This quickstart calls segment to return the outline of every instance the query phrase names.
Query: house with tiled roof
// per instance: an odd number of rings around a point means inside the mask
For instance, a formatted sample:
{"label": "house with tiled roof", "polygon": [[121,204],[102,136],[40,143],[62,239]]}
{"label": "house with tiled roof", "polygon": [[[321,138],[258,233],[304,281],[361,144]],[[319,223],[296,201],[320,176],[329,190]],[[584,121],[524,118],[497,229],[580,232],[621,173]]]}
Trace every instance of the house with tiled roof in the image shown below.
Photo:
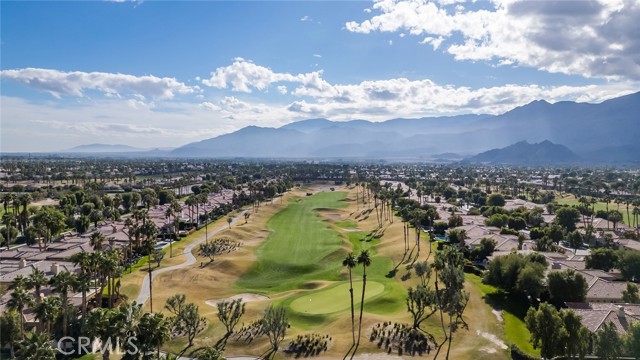
{"label": "house with tiled roof", "polygon": [[604,303],[567,303],[568,308],[573,310],[581,318],[581,322],[590,332],[595,332],[602,328],[602,326],[608,323],[613,323],[618,333],[623,334],[627,332],[630,326],[640,320],[640,304]]}

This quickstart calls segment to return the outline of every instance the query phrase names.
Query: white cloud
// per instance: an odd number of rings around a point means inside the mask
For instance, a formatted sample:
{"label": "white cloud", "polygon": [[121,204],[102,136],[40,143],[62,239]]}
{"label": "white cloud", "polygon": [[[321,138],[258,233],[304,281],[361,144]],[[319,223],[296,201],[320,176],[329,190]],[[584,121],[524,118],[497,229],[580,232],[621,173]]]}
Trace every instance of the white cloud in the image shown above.
{"label": "white cloud", "polygon": [[310,16],[306,15],[304,16],[299,20],[304,22],[307,21],[311,21],[313,20]]}
{"label": "white cloud", "polygon": [[322,58],[322,55],[318,54],[313,54],[313,57],[320,58]]}
{"label": "white cloud", "polygon": [[83,72],[79,71],[67,72],[52,69],[24,68],[25,69],[5,70],[0,71],[0,78],[19,82],[38,90],[47,92],[58,98],[64,95],[81,97],[85,96],[85,92],[91,90],[101,92],[110,97],[118,97],[122,95],[138,95],[160,99],[167,99],[172,98],[177,94],[187,94],[195,92],[197,88],[190,87],[174,78],[161,78],[149,75],[145,76],[138,76],[115,73],[93,72]]}
{"label": "white cloud", "polygon": [[268,68],[263,66],[258,65],[238,57],[231,65],[224,67],[219,67],[212,73],[210,78],[202,81],[204,85],[220,89],[224,89],[229,87],[234,91],[249,93],[254,89],[263,91],[267,89],[271,84],[284,82],[301,83],[305,87],[313,89],[321,88],[325,85],[321,79],[322,71],[319,71],[294,75],[289,73],[281,73],[275,72]]}
{"label": "white cloud", "polygon": [[[552,102],[566,100],[572,100],[596,102],[637,91],[638,83],[630,82],[623,82],[598,85],[574,86],[551,86],[507,84],[502,86],[474,88],[435,83],[429,79],[411,80],[405,78],[365,81],[355,84],[333,84],[323,79],[323,71],[301,74],[279,73],[265,67],[243,60],[216,70],[210,82],[220,88],[230,88],[234,90],[248,92],[252,89],[265,90],[274,83],[284,82],[295,84],[295,88],[289,93],[300,98],[286,106],[289,112],[302,116],[322,116],[339,119],[364,118],[374,120],[380,120],[395,117],[408,117],[470,113],[484,113],[497,114],[538,99],[545,99]],[[242,113],[267,113],[272,114],[280,111],[259,107],[254,103],[248,103],[235,97],[229,97],[222,100],[219,105],[224,109],[234,112],[233,116],[238,117]],[[279,92],[283,89],[284,85],[277,85]],[[440,39],[430,39],[432,44]]]}
{"label": "white cloud", "polygon": [[201,108],[206,109],[213,111],[217,111],[221,110],[220,106],[218,106],[210,102],[204,102],[200,104],[200,106]]}
{"label": "white cloud", "polygon": [[277,85],[277,89],[280,94],[284,94],[283,95],[288,93],[288,90],[286,86],[282,85],[278,86]]}
{"label": "white cloud", "polygon": [[[344,25],[348,31],[366,34],[373,32],[405,32],[426,39],[442,39],[452,42],[445,50],[457,60],[488,61],[498,64],[517,64],[555,73],[575,74],[587,77],[600,77],[618,79],[640,79],[640,38],[639,34],[640,2],[632,0],[596,0],[576,2],[566,1],[493,0],[469,10],[458,4],[452,12],[448,5],[456,4],[456,0],[442,0],[440,4],[423,0],[376,0],[373,7],[379,14],[361,22],[350,21]],[[442,40],[428,42],[437,50]]]}

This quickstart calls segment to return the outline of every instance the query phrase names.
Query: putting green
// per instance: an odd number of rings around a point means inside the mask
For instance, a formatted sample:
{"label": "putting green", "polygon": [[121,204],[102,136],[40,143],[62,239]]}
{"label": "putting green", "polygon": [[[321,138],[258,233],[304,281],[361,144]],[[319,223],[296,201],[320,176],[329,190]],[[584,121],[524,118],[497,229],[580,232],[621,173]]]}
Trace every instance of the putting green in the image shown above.
{"label": "putting green", "polygon": [[[348,309],[350,309],[349,282],[316,291],[302,296],[294,300],[290,304],[290,308],[296,312],[315,315],[322,314],[329,314]],[[365,309],[366,307],[366,300],[383,293],[385,288],[383,284],[375,281],[368,281],[366,286],[365,299]],[[362,285],[362,281],[354,281],[354,304],[358,309],[361,299]]]}

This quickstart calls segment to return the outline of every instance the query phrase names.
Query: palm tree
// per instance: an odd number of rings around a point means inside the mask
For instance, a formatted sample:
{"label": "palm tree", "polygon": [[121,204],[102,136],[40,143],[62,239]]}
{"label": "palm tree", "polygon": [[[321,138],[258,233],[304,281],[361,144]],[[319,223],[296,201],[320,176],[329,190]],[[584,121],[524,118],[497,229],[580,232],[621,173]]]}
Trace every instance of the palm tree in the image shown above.
{"label": "palm tree", "polygon": [[68,295],[70,290],[72,290],[77,281],[77,277],[72,272],[64,271],[57,274],[52,278],[53,292],[59,293],[59,296],[61,304],[61,309],[63,317],[63,336],[67,336],[67,329],[69,308],[69,304]]}
{"label": "palm tree", "polygon": [[352,328],[352,345],[348,352],[347,352],[343,358],[343,360],[347,357],[355,345],[356,341],[355,340],[355,325],[354,302],[354,297],[352,277],[352,269],[357,265],[355,257],[353,253],[349,253],[345,258],[342,263],[343,266],[347,267],[349,275],[349,282],[350,286],[349,290],[350,296],[351,316]]}
{"label": "palm tree", "polygon": [[74,291],[78,291],[81,292],[82,296],[81,312],[83,321],[84,321],[86,313],[87,307],[87,294],[91,289],[91,285],[92,279],[91,275],[87,272],[80,272],[76,277],[75,282],[73,286]]}
{"label": "palm tree", "polygon": [[[116,315],[114,309],[97,308],[87,314],[87,334],[93,337],[98,337],[104,346],[113,338],[121,334],[121,323]],[[103,360],[108,360],[110,357],[110,350],[109,346],[105,346],[102,355]]]}
{"label": "palm tree", "polygon": [[29,288],[33,288],[35,290],[35,294],[34,294],[36,302],[40,302],[41,291],[41,287],[47,284],[48,280],[44,272],[34,267],[31,274],[27,277],[27,283]]}
{"label": "palm tree", "polygon": [[9,308],[17,311],[20,317],[21,331],[21,336],[25,335],[24,334],[24,318],[23,311],[25,307],[33,305],[33,300],[31,296],[24,290],[24,288],[19,286],[14,289],[9,300],[7,304]]}
{"label": "palm tree", "polygon": [[31,331],[24,340],[19,343],[19,348],[17,352],[17,358],[24,360],[55,360],[57,351],[53,347],[47,333],[38,333],[34,331]]}
{"label": "palm tree", "polygon": [[91,234],[90,239],[90,244],[92,247],[94,251],[99,252],[97,251],[102,251],[103,244],[105,243],[106,239],[104,235],[100,232],[96,231]]}
{"label": "palm tree", "polygon": [[55,321],[59,314],[61,310],[62,305],[60,299],[52,296],[48,296],[34,307],[35,318],[39,321],[40,325],[40,331],[45,331],[50,334],[51,332],[51,324]]}
{"label": "palm tree", "polygon": [[366,284],[366,280],[367,276],[366,273],[366,269],[371,263],[371,259],[368,250],[362,250],[360,254],[357,259],[358,264],[362,265],[363,269],[363,275],[362,294],[360,306],[359,327],[358,331],[358,335],[356,345],[352,354],[351,355],[350,359],[352,359],[356,353],[359,346],[360,338],[361,337],[362,321],[365,294]]}
{"label": "palm tree", "polygon": [[16,222],[16,216],[10,213],[5,213],[2,217],[2,224],[5,225],[6,229],[6,244],[8,251],[10,248],[10,244],[14,235],[15,235],[13,231],[12,233],[12,228],[15,228]]}

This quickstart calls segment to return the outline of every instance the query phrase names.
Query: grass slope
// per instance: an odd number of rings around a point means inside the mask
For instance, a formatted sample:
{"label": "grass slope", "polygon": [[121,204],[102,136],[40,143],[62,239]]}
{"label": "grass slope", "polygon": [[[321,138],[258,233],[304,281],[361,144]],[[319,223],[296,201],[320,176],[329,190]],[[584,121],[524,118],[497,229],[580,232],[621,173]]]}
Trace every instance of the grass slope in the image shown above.
{"label": "grass slope", "polygon": [[345,192],[322,192],[309,197],[291,199],[289,206],[274,215],[267,223],[267,227],[271,233],[266,240],[257,250],[258,262],[238,280],[237,286],[248,291],[272,293],[299,288],[305,283],[312,280],[339,280],[340,259],[341,255],[342,241],[338,233],[329,227],[322,217],[317,214],[316,210],[344,208],[347,204],[343,200],[347,197]]}
{"label": "grass slope", "polygon": [[465,277],[468,282],[478,289],[486,303],[496,309],[502,310],[502,314],[504,327],[504,341],[508,344],[514,344],[529,355],[535,356],[539,356],[540,353],[538,349],[534,349],[530,341],[530,334],[524,322],[524,318],[528,309],[525,304],[515,302],[507,293],[491,285],[485,284],[479,276],[466,273]]}

